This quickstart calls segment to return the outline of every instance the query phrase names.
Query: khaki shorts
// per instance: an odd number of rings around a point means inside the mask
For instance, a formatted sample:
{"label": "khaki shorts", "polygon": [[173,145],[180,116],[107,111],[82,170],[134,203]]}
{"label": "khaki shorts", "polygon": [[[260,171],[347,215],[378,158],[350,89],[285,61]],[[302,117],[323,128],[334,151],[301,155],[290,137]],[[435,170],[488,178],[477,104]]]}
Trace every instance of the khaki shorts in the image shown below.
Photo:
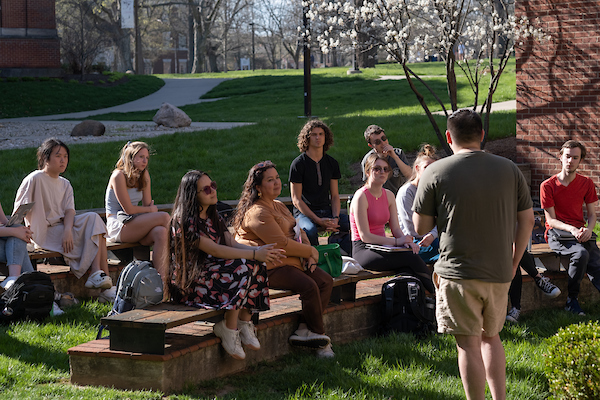
{"label": "khaki shorts", "polygon": [[510,283],[502,283],[486,282],[478,280],[453,280],[444,278],[434,273],[433,278],[436,289],[436,315],[439,333],[445,333],[456,335],[481,336],[492,337],[497,335],[502,329],[505,321],[508,301],[508,294]]}

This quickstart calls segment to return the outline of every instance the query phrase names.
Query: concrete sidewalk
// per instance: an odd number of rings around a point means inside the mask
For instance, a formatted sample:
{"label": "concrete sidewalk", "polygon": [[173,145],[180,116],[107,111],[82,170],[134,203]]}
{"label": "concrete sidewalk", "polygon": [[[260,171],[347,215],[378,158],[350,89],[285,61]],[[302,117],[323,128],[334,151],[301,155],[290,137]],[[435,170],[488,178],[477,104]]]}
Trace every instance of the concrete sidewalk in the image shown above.
{"label": "concrete sidewalk", "polygon": [[203,100],[199,98],[227,79],[211,79],[189,78],[187,79],[164,79],[165,85],[156,92],[144,97],[131,102],[103,109],[63,114],[31,117],[7,119],[0,119],[0,122],[23,122],[46,121],[65,119],[82,119],[89,116],[98,115],[109,113],[122,113],[138,111],[156,110],[160,108],[162,103],[166,102],[178,107],[186,105],[218,100],[219,99],[211,99]]}

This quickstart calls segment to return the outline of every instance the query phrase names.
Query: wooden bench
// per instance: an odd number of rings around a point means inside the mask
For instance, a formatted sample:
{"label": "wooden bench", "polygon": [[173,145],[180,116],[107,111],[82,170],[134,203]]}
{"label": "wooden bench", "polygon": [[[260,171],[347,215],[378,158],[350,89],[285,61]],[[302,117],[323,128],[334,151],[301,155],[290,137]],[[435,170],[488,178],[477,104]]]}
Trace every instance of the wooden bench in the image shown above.
{"label": "wooden bench", "polygon": [[[167,329],[186,324],[191,322],[208,320],[224,312],[219,310],[198,309],[175,304],[164,303],[147,308],[129,311],[122,314],[101,318],[101,324],[108,327],[110,331],[110,349],[116,351],[122,351],[152,354],[165,354],[165,334]],[[346,302],[354,302],[356,298],[356,285],[361,280],[378,278],[396,274],[390,271],[378,272],[364,270],[355,275],[342,275],[334,279],[334,288],[331,301],[335,303]],[[270,299],[276,299],[295,295],[292,291],[270,289]]]}

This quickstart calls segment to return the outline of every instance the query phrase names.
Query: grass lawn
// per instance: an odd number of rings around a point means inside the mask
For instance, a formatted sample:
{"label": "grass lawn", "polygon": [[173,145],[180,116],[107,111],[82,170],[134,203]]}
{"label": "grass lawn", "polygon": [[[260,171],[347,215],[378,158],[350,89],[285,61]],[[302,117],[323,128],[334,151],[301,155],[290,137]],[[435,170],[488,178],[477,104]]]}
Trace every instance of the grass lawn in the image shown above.
{"label": "grass lawn", "polygon": [[[104,76],[104,85],[97,86],[75,80],[67,82],[57,79],[15,81],[0,79],[0,118],[14,118],[67,113],[100,109],[117,105],[132,101],[150,94],[156,91],[164,85],[164,81],[154,76],[144,76],[128,75],[116,73]],[[112,79],[115,83],[109,83]]]}
{"label": "grass lawn", "polygon": [[[104,399],[302,399],[463,399],[464,395],[459,377],[454,340],[451,336],[434,335],[420,341],[410,335],[402,334],[373,338],[343,345],[334,345],[336,359],[316,361],[313,354],[302,352],[292,353],[274,362],[262,363],[240,374],[207,382],[198,387],[191,386],[178,395],[165,396],[161,393],[144,391],[133,392],[93,387],[77,387],[68,384],[69,376],[67,348],[94,338],[100,318],[108,312],[110,306],[92,302],[86,302],[67,311],[66,315],[48,319],[45,324],[23,323],[0,327],[0,389],[3,399],[38,399],[61,398]],[[507,399],[548,399],[548,385],[544,370],[544,355],[548,350],[547,338],[554,335],[559,328],[583,321],[596,320],[600,317],[600,304],[585,304],[587,317],[578,317],[561,310],[549,309],[523,315],[519,325],[506,325],[501,335],[507,356]]]}
{"label": "grass lawn", "polygon": [[[287,185],[289,165],[299,153],[295,144],[298,132],[306,120],[297,116],[304,114],[302,70],[262,70],[200,75],[204,77],[233,77],[238,78],[224,82],[207,94],[207,98],[226,98],[218,101],[182,107],[194,121],[248,121],[256,124],[224,131],[207,131],[157,137],[146,140],[154,150],[150,163],[153,197],[156,204],[172,203],[181,177],[190,169],[206,170],[219,183],[219,199],[237,199],[250,167],[261,160],[270,159],[278,165],[278,171],[284,183],[283,196],[290,195]],[[362,133],[369,124],[377,124],[384,127],[391,144],[411,152],[424,142],[440,144],[405,80],[375,80],[380,75],[402,74],[399,66],[387,64],[366,70],[360,75],[346,76],[346,68],[313,69],[312,94],[313,114],[326,121],[334,132],[335,144],[328,152],[340,162],[342,177],[340,184],[340,193],[354,193],[358,184],[351,180],[357,173],[356,167],[368,149]],[[74,186],[76,207],[82,209],[103,207],[104,191],[123,142],[71,145],[71,158],[69,167],[64,175]],[[16,191],[23,177],[36,168],[35,149],[0,151],[3,162],[0,166],[0,175],[4,178],[0,198],[5,210],[10,209]],[[516,135],[515,111],[492,114],[490,139]],[[502,101],[516,98],[514,60],[505,73],[495,100]],[[98,120],[151,120],[155,111],[95,116]],[[443,63],[414,64],[415,71],[424,75],[443,75]],[[459,77],[461,106],[467,106],[472,101],[465,77]],[[444,78],[427,78],[427,82],[441,94],[445,94]],[[445,117],[437,116],[438,124],[445,129]],[[433,110],[438,109],[427,95]]]}

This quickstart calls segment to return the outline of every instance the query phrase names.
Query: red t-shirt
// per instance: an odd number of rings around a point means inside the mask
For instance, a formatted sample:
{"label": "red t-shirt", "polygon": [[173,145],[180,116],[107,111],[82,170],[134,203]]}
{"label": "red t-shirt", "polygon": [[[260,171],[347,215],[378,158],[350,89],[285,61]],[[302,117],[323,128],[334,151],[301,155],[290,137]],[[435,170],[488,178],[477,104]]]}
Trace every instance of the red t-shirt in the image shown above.
{"label": "red t-shirt", "polygon": [[[540,189],[541,205],[543,209],[554,207],[556,218],[560,221],[579,228],[585,226],[585,222],[583,214],[583,204],[595,203],[598,199],[595,188],[592,180],[577,173],[575,179],[567,186],[563,186],[555,175],[543,182]],[[546,220],[546,234],[550,227]]]}

